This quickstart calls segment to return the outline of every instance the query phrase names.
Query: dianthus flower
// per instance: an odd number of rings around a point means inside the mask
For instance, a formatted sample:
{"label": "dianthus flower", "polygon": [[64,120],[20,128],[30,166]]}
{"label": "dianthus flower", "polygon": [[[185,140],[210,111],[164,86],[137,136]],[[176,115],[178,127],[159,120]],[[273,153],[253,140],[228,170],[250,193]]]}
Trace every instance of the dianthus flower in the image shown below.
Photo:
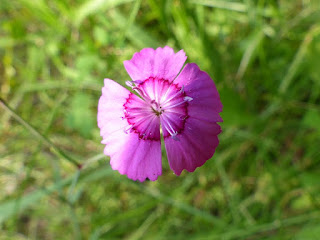
{"label": "dianthus flower", "polygon": [[124,65],[132,80],[127,82],[132,92],[110,79],[104,79],[104,85],[98,106],[98,125],[100,129],[100,133],[103,138],[102,142],[105,146],[104,153],[110,157],[110,163],[113,169],[127,175],[129,179],[143,181],[147,178],[154,181],[162,174],[161,155],[161,144],[160,125],[170,167],[176,175],[180,175],[183,169],[192,172],[212,157],[219,142],[217,135],[222,131],[217,122],[223,122],[219,114],[222,110],[222,105],[215,84],[206,72],[201,71],[195,63],[189,63],[181,70],[187,58],[183,50],[175,53],[171,47],[167,47],[155,49],[146,48],[134,54],[131,60],[124,61]]}

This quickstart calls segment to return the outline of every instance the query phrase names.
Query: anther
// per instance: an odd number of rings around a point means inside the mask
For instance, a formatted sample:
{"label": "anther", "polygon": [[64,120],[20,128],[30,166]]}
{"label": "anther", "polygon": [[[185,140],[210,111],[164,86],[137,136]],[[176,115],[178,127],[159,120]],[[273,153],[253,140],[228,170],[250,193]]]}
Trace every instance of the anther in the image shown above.
{"label": "anther", "polygon": [[184,102],[185,101],[189,102],[193,100],[193,98],[188,96],[185,96],[184,98]]}
{"label": "anther", "polygon": [[130,81],[126,81],[125,84],[130,87],[133,88],[134,87],[132,83],[134,82]]}
{"label": "anther", "polygon": [[144,91],[138,87],[132,87],[132,89],[138,93],[143,99],[143,100],[147,101],[146,100],[150,101],[150,98],[146,95]]}
{"label": "anther", "polygon": [[182,99],[184,100],[173,105],[167,106],[166,109],[168,109],[176,107],[185,103],[185,102],[189,102],[193,100],[193,98],[188,96],[186,96]]}
{"label": "anther", "polygon": [[135,83],[135,85],[136,85],[140,84],[144,82],[143,80],[135,80],[131,82]]}
{"label": "anther", "polygon": [[181,140],[177,137],[178,133],[179,132],[173,132],[175,133],[171,134],[171,138],[176,141],[180,141]]}

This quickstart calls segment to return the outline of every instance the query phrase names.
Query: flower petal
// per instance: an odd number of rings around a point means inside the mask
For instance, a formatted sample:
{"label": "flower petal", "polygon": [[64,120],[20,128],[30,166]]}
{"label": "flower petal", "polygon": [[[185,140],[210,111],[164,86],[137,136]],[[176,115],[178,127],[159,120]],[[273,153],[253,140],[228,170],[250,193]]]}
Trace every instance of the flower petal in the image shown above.
{"label": "flower petal", "polygon": [[123,88],[122,86],[110,79],[104,79],[104,86],[102,89],[102,95],[99,100],[98,107],[98,112],[97,117],[98,125],[101,130],[101,136],[106,136],[116,131],[123,130],[128,124],[126,120],[123,120],[124,114],[123,109],[123,105],[128,97],[130,93],[127,89]]}
{"label": "flower petal", "polygon": [[124,65],[126,69],[132,80],[137,81],[143,81],[151,77],[160,79],[164,79],[170,81],[174,80],[180,71],[183,65],[187,58],[183,50],[181,50],[175,54],[173,49],[167,46],[163,48],[158,48],[155,50],[151,48],[147,48],[143,49],[139,52],[134,54],[131,60],[124,61]]}
{"label": "flower petal", "polygon": [[130,94],[129,97],[124,105],[124,110],[127,121],[130,125],[130,129],[126,132],[134,132],[138,133],[139,137],[142,139],[155,140],[160,141],[160,122],[158,117],[154,113],[151,108],[149,104],[144,101],[140,98],[133,94]]}
{"label": "flower petal", "polygon": [[134,133],[124,134],[126,133],[117,134],[106,138],[102,142],[108,145],[106,145],[104,153],[111,156],[111,159],[110,163],[113,170],[118,170],[122,174],[127,175],[129,179],[143,181],[147,178],[153,181],[157,180],[158,176],[162,175],[161,156],[161,142],[159,141],[144,140],[140,139],[138,134]]}
{"label": "flower petal", "polygon": [[184,131],[177,136],[177,140],[171,137],[164,138],[165,146],[167,151],[167,155],[170,167],[176,175],[180,175],[183,169],[185,169],[190,172],[192,172],[198,167],[202,166],[206,161],[212,157],[219,142],[217,135],[222,131],[219,125],[215,123],[211,123],[203,121],[196,119],[188,118],[186,121]]}
{"label": "flower petal", "polygon": [[219,94],[213,81],[207,73],[203,71],[201,71],[197,65],[193,63],[188,63],[184,68],[174,82],[182,87],[182,86],[187,96],[192,98],[193,100],[189,102],[188,110],[188,114],[190,118],[195,118],[203,121],[214,122],[221,122],[223,121],[219,114],[222,110],[222,105]]}
{"label": "flower petal", "polygon": [[192,98],[192,101],[188,102],[188,117],[186,120],[183,131],[176,136],[176,140],[170,137],[165,138],[165,145],[167,152],[168,159],[171,169],[179,176],[184,168],[191,173],[198,167],[203,165],[206,161],[212,157],[219,142],[217,135],[221,132],[221,127],[215,122],[222,122],[222,120],[218,113],[222,111],[222,106],[219,95],[214,83],[207,73],[201,71],[196,64],[191,63],[186,65],[174,82],[183,88],[187,96]]}
{"label": "flower petal", "polygon": [[[144,181],[147,178],[153,181],[162,173],[161,160],[161,141],[144,140],[139,138],[139,134],[135,132],[126,133],[125,130],[131,126],[125,118],[124,105],[129,97],[130,92],[112,80],[105,79],[105,85],[102,90],[102,95],[100,98],[98,106],[98,125],[100,129],[100,133],[103,138],[102,144],[106,144],[104,152],[105,154],[111,156],[110,164],[114,170],[118,170],[121,174],[125,174],[130,178],[134,180]],[[157,130],[153,130],[160,132],[160,121],[149,124]]]}

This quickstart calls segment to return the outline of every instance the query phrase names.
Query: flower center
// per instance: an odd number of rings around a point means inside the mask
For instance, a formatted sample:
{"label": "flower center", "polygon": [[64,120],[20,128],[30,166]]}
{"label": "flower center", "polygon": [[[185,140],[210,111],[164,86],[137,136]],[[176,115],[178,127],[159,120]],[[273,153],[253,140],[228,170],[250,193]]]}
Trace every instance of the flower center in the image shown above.
{"label": "flower center", "polygon": [[150,104],[151,104],[151,108],[156,115],[159,116],[164,112],[164,111],[161,106],[162,105],[158,104],[155,100],[152,100]]}
{"label": "flower center", "polygon": [[126,131],[133,131],[139,134],[140,139],[156,140],[160,140],[160,135],[156,132],[159,132],[160,122],[161,122],[164,138],[171,136],[176,140],[178,140],[177,135],[183,131],[186,119],[188,118],[188,110],[187,112],[188,102],[192,101],[191,97],[186,96],[183,87],[179,87],[178,85],[164,79],[160,79],[151,77],[148,80],[142,81],[127,82],[127,84],[140,96],[138,97],[132,93],[129,96],[124,106],[125,117],[130,125]]}

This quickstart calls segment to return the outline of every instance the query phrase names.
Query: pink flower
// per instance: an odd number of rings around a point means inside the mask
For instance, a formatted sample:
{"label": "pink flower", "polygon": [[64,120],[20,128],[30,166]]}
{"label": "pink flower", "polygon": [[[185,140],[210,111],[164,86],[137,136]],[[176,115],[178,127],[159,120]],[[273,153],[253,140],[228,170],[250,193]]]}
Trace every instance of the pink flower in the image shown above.
{"label": "pink flower", "polygon": [[146,48],[135,54],[132,59],[124,62],[124,66],[133,81],[126,83],[135,94],[110,79],[104,79],[104,85],[98,106],[98,124],[102,138],[102,143],[107,145],[103,152],[111,157],[110,163],[113,169],[127,175],[129,179],[143,181],[147,178],[154,181],[162,174],[160,127],[161,127],[170,168],[179,176],[184,168],[191,173],[198,167],[202,166],[206,161],[212,157],[219,142],[217,135],[222,131],[217,122],[223,122],[219,114],[223,110],[219,95],[213,81],[206,72],[201,71],[197,65],[193,63],[188,64],[181,70],[187,58],[183,50],[175,53],[171,47],[167,47],[155,49]]}

